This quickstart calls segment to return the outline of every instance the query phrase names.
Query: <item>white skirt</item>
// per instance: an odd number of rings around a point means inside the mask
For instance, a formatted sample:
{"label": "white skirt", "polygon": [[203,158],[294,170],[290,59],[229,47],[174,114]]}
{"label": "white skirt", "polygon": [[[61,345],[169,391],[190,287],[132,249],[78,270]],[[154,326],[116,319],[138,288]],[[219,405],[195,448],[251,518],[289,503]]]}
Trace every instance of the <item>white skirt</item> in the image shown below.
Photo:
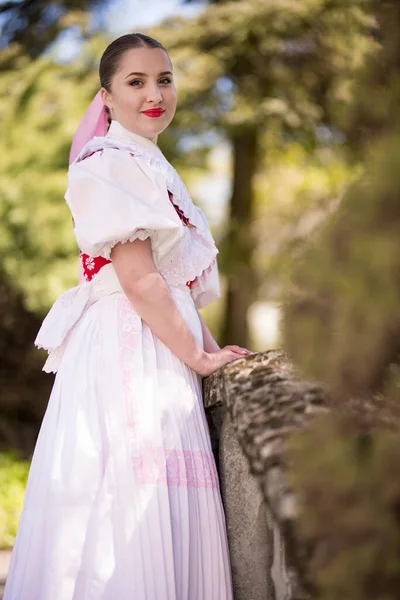
{"label": "white skirt", "polygon": [[[84,284],[90,291],[92,300],[82,304],[76,314],[76,292],[72,303],[58,301],[53,308],[52,328],[63,327],[63,345],[56,350],[58,371],[32,460],[23,509],[3,600],[232,600],[232,589],[225,523],[217,476],[203,405],[200,377],[169,351],[142,321],[120,289],[100,286],[102,270],[113,270],[111,265],[103,268],[93,281],[98,280],[95,301],[91,284]],[[201,342],[201,325],[188,287],[171,288],[178,307],[197,339]],[[71,322],[71,306],[75,315]]]}

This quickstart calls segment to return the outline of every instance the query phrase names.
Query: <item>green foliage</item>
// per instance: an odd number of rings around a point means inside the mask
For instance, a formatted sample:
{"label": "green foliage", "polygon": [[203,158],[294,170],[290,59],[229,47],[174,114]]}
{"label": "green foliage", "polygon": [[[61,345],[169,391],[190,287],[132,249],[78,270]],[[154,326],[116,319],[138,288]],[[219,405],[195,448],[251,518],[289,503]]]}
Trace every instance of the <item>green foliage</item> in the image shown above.
{"label": "green foliage", "polygon": [[32,62],[22,54],[19,59],[22,67],[23,78],[20,71],[8,71],[2,74],[3,85],[0,94],[0,125],[2,132],[0,147],[2,158],[0,166],[0,258],[3,271],[18,289],[22,290],[28,309],[44,312],[58,294],[77,282],[77,250],[72,228],[70,215],[64,199],[69,148],[75,128],[97,88],[97,76],[93,69],[97,59],[99,41],[93,41],[86,49],[77,64],[63,66],[57,65],[50,58],[44,57]]}
{"label": "green foliage", "polygon": [[30,462],[20,460],[16,454],[11,453],[0,453],[0,549],[11,547],[13,545],[22,508],[25,490],[29,469]]}
{"label": "green foliage", "polygon": [[311,129],[320,121],[332,121],[333,107],[349,103],[355,74],[377,47],[370,34],[376,25],[364,0],[357,0],[345,6],[338,0],[271,0],[267,2],[259,0],[225,1],[208,7],[195,20],[172,19],[153,31],[169,49],[176,68],[178,85],[182,82],[181,107],[185,107],[180,116],[182,125],[198,128],[205,122],[227,130],[235,130],[252,125],[271,128],[277,123],[289,130]]}
{"label": "green foliage", "polygon": [[[372,61],[370,72],[364,76],[362,89],[351,112],[354,130],[359,131],[363,121],[370,137],[361,150],[365,158],[365,173],[346,193],[337,212],[324,228],[317,243],[312,245],[298,265],[293,278],[293,291],[289,294],[284,322],[284,336],[286,349],[308,374],[329,383],[335,398],[342,402],[351,397],[370,396],[384,389],[390,365],[399,356],[400,310],[400,238],[398,234],[400,223],[400,155],[398,151],[400,136],[400,125],[397,108],[400,97],[399,77],[400,42],[392,22],[400,23],[400,10],[397,3],[387,1],[378,18],[387,27],[381,31],[385,41],[379,54],[380,62]],[[381,81],[381,71],[385,72],[386,87],[379,86],[379,95],[385,107],[392,106],[392,113],[387,113],[385,122],[381,113],[381,104],[371,104],[366,113],[364,97],[368,97],[370,88],[375,89],[375,80]],[[395,85],[388,85],[389,72]],[[371,126],[379,121],[379,127]],[[360,116],[355,110],[360,107]]]}
{"label": "green foliage", "polygon": [[372,148],[376,139],[391,131],[393,127],[398,121],[398,108],[400,100],[399,38],[398,33],[400,19],[398,3],[392,0],[381,2],[377,0],[368,0],[368,4],[373,7],[378,25],[378,36],[383,42],[378,51],[373,54],[364,69],[363,75],[355,88],[356,92],[356,101],[352,103],[348,109],[342,112],[340,121],[341,129],[346,132],[347,142],[353,155],[361,159],[367,150]]}
{"label": "green foliage", "polygon": [[399,464],[400,250],[400,121],[398,115],[400,95],[400,4],[392,0],[373,4],[380,27],[381,49],[359,81],[356,99],[345,120],[353,156],[363,161],[362,173],[345,192],[337,209],[304,251],[293,272],[287,296],[283,322],[284,347],[306,374],[327,383],[332,395],[332,415],[320,421],[293,441],[289,456],[291,482],[300,498],[300,513],[297,526],[298,537],[310,546],[311,554],[307,565],[310,577],[317,587],[316,596],[324,600],[337,600],[346,597],[356,600],[398,600],[400,596],[400,489],[398,473]]}
{"label": "green foliage", "polygon": [[329,215],[335,211],[346,187],[359,173],[359,168],[349,165],[346,159],[343,145],[320,142],[311,150],[306,146],[294,141],[277,145],[267,138],[262,156],[262,166],[255,182],[255,210],[256,218],[253,225],[253,235],[258,240],[253,259],[260,285],[260,295],[280,302],[283,290],[296,272],[300,257],[305,253],[310,244],[310,240],[315,237]]}
{"label": "green foliage", "polygon": [[400,281],[398,275],[400,271],[400,156],[398,149],[400,130],[395,130],[392,136],[377,145],[366,167],[368,175],[352,185],[346,193],[336,214],[323,227],[317,243],[304,253],[292,278],[294,289],[287,302],[284,324],[284,336],[286,349],[307,374],[327,382],[336,398],[343,402],[350,397],[367,396],[382,391],[390,364],[395,362],[400,350]]}
{"label": "green foliage", "polygon": [[297,524],[296,533],[300,541],[312,549],[309,561],[309,575],[317,589],[316,597],[322,600],[341,600],[346,597],[355,600],[396,600],[400,598],[400,537],[399,532],[400,480],[398,476],[398,467],[400,460],[400,446],[398,442],[398,432],[377,430],[369,433],[357,431],[352,424],[341,419],[324,417],[307,430],[291,440],[288,458],[291,466],[291,482],[300,497],[300,518]]}

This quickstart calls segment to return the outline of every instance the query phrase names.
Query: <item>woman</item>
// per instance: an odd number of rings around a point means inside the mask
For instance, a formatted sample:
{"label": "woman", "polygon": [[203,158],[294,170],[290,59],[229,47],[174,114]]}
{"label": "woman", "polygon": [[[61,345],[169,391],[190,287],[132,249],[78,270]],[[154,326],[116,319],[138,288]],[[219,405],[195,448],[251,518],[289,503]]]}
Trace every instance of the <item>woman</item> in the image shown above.
{"label": "woman", "polygon": [[86,114],[73,141],[66,197],[73,219],[86,281],[61,295],[46,318],[35,343],[50,352],[43,370],[57,374],[33,457],[24,505],[5,592],[5,600],[230,600],[232,596],[226,532],[218,484],[202,402],[201,379],[248,351],[232,345],[220,350],[196,309],[219,297],[215,245],[202,212],[194,206],[183,183],[157,147],[157,136],[170,124],[176,109],[176,95],[169,55],[158,42],[141,34],[130,34],[115,40],[105,51],[100,64],[101,90]]}

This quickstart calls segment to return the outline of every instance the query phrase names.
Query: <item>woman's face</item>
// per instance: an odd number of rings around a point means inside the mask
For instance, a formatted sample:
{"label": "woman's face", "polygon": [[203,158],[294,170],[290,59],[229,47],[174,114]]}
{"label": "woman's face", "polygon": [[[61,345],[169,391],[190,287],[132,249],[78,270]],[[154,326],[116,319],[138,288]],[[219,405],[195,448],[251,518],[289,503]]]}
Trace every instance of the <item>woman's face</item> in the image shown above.
{"label": "woman's face", "polygon": [[165,130],[172,120],[176,109],[176,91],[173,79],[171,62],[166,52],[158,48],[141,47],[128,50],[121,57],[118,68],[112,80],[110,93],[102,87],[102,95],[103,101],[110,109],[111,117],[127,129],[151,140],[156,143],[158,134]]}

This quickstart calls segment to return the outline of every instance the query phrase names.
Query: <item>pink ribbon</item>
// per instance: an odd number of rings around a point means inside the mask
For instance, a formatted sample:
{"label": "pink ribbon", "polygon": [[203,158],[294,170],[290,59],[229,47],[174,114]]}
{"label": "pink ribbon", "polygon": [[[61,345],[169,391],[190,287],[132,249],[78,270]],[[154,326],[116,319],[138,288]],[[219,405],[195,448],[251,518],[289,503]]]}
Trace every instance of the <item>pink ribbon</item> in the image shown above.
{"label": "pink ribbon", "polygon": [[95,136],[104,136],[108,129],[108,121],[106,109],[101,97],[101,92],[99,91],[94,98],[83,117],[74,135],[70,152],[69,163],[70,165],[75,160],[85,145]]}

